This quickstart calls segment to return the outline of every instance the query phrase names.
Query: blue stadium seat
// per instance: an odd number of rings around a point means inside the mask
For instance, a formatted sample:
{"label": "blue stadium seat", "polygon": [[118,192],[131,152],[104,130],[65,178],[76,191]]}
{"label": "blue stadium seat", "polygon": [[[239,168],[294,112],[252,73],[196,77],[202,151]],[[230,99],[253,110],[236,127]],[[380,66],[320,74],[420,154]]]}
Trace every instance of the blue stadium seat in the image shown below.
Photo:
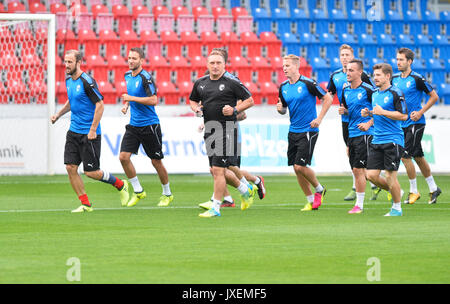
{"label": "blue stadium seat", "polygon": [[291,32],[290,23],[290,19],[288,15],[286,10],[283,8],[274,8],[272,11],[272,21],[276,22],[278,31],[276,32],[280,33]]}
{"label": "blue stadium seat", "polygon": [[425,64],[425,60],[419,58],[415,58],[413,62],[411,67],[413,71],[414,71],[422,75],[426,74],[427,68]]}
{"label": "blue stadium seat", "polygon": [[342,65],[339,58],[337,57],[332,57],[330,60],[330,68],[333,72],[334,71],[341,68],[342,66]]}
{"label": "blue stadium seat", "polygon": [[310,60],[310,64],[312,67],[313,72],[317,72],[317,82],[319,83],[324,81],[328,81],[330,76],[330,67],[325,58],[315,57]]}
{"label": "blue stadium seat", "polygon": [[297,24],[297,33],[311,32],[310,31],[310,20],[308,16],[307,15],[305,10],[298,8],[294,8],[296,9],[291,10],[291,22],[293,22]]}
{"label": "blue stadium seat", "polygon": [[358,46],[358,44],[357,35],[354,35],[346,33],[343,33],[338,35],[339,39],[339,42],[342,44],[347,44],[349,45],[356,50],[356,49]]}
{"label": "blue stadium seat", "polygon": [[373,66],[379,63],[383,63],[385,62],[384,60],[377,57],[372,57],[368,59],[368,64],[366,65],[368,68],[369,72],[372,72]]}
{"label": "blue stadium seat", "polygon": [[377,44],[375,40],[373,35],[363,34],[361,34],[359,43],[359,47],[363,49],[364,51],[364,57],[367,58],[372,58],[377,57]]}
{"label": "blue stadium seat", "polygon": [[334,25],[335,25],[335,29],[334,33],[336,34],[338,33],[347,32],[347,19],[344,14],[342,10],[334,9],[331,10],[330,18],[329,18]]}
{"label": "blue stadium seat", "polygon": [[416,43],[421,49],[422,55],[423,53],[422,57],[427,58],[431,58],[433,53],[433,45],[430,36],[426,35],[418,34],[416,37]]}
{"label": "blue stadium seat", "polygon": [[398,70],[396,58],[394,57],[390,57],[390,58],[386,60],[388,64],[390,64],[392,66],[393,72],[394,74],[399,72]]}
{"label": "blue stadium seat", "polygon": [[326,47],[326,56],[329,58],[338,54],[339,50],[339,41],[335,35],[324,32],[326,33],[319,34],[319,40],[322,46]]}
{"label": "blue stadium seat", "polygon": [[437,35],[435,36],[434,37],[434,47],[440,49],[440,52],[441,56],[439,57],[444,57],[445,53],[448,57],[450,53],[450,42],[449,40],[450,36],[442,35]]}
{"label": "blue stadium seat", "polygon": [[445,83],[445,67],[443,61],[439,59],[435,59],[431,58],[426,61],[427,67],[428,70],[432,72],[433,78],[432,82],[435,84]]}
{"label": "blue stadium seat", "polygon": [[387,35],[383,33],[380,33],[378,37],[378,47],[383,49],[384,51],[384,55],[383,53],[384,58],[391,58],[396,56],[396,48],[394,40],[392,35]]}
{"label": "blue stadium seat", "polygon": [[239,7],[241,6],[240,0],[231,0],[230,3],[230,8]]}
{"label": "blue stadium seat", "polygon": [[449,71],[450,73],[450,58],[446,58],[448,59],[444,60],[444,63],[446,71]]}
{"label": "blue stadium seat", "polygon": [[353,25],[354,31],[354,33],[360,35],[358,34],[366,33],[367,31],[367,25],[368,21],[364,18],[361,10],[356,10],[352,9],[351,11],[350,9],[349,17],[350,21]]}
{"label": "blue stadium seat", "polygon": [[268,31],[272,31],[271,26],[271,19],[266,9],[258,7],[257,7],[253,9],[253,16],[254,20],[257,24],[258,32],[258,36],[262,32]]}
{"label": "blue stadium seat", "polygon": [[441,12],[440,13],[440,25],[444,25],[446,28],[446,34],[449,35],[450,35],[450,26],[448,25],[450,22],[450,12],[448,11],[443,11]]}
{"label": "blue stadium seat", "polygon": [[400,34],[396,36],[397,38],[397,45],[402,47],[406,47],[411,49],[414,45],[413,35],[412,37],[412,35]]}
{"label": "blue stadium seat", "polygon": [[432,12],[428,10],[426,10],[423,14],[423,20],[426,25],[427,25],[428,31],[428,35],[432,35],[432,36],[440,34],[440,28],[439,21],[436,15]]}
{"label": "blue stadium seat", "polygon": [[314,22],[316,26],[316,30],[315,33],[320,34],[326,32],[328,32],[328,18],[327,18],[324,10],[318,9],[317,8],[312,11],[312,18],[313,24]]}
{"label": "blue stadium seat", "polygon": [[421,21],[416,11],[412,11],[408,10],[405,14],[405,23],[409,25],[410,31],[410,35],[414,35],[423,34],[422,32],[421,25]]}
{"label": "blue stadium seat", "polygon": [[[387,19],[391,27],[391,34],[396,35],[402,33],[403,33],[403,27],[404,23],[402,18],[399,12],[397,11],[389,10],[387,15],[386,18]],[[379,34],[379,33],[374,32],[374,33]]]}
{"label": "blue stadium seat", "polygon": [[315,35],[308,33],[300,33],[300,39],[301,45],[306,45],[307,49],[307,58],[309,59],[320,56],[319,47],[320,49],[320,44],[319,40]]}
{"label": "blue stadium seat", "polygon": [[446,83],[439,83],[441,84],[437,84],[437,92],[439,96],[443,101],[444,104],[446,105],[450,105],[450,84]]}
{"label": "blue stadium seat", "polygon": [[291,54],[300,55],[300,43],[298,38],[292,33],[287,32],[280,35],[280,39],[282,42],[283,47],[286,47],[286,50],[287,54]]}

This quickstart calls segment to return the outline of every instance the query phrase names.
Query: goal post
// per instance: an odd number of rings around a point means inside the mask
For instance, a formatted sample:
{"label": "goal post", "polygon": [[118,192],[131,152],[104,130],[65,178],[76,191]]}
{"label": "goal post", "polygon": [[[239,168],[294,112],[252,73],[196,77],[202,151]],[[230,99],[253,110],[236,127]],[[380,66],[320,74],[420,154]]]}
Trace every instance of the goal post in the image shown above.
{"label": "goal post", "polygon": [[[54,14],[38,14],[14,13],[12,14],[0,14],[0,41],[1,45],[0,54],[0,95],[0,125],[4,132],[0,136],[0,175],[33,174],[54,174],[54,163],[51,159],[51,148],[54,142],[54,132],[49,117],[55,113],[55,93],[56,19]],[[34,130],[36,138],[39,133],[41,142],[33,141],[38,140],[31,137],[32,143],[25,143],[26,139]],[[38,153],[38,148],[45,150],[45,155]],[[37,126],[33,129],[33,123]],[[18,159],[21,155],[22,159]]]}

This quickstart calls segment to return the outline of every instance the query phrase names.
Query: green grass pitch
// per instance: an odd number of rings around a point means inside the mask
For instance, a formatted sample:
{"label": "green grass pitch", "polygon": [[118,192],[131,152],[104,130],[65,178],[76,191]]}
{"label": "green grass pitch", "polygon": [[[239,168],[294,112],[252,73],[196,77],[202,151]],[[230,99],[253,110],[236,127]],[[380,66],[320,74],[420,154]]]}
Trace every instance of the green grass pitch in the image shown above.
{"label": "green grass pitch", "polygon": [[[443,192],[436,205],[428,205],[428,188],[423,178],[418,175],[418,185],[422,197],[415,205],[403,205],[404,217],[391,218],[382,216],[390,209],[385,192],[380,193],[378,200],[374,202],[366,198],[364,214],[355,215],[346,214],[354,203],[342,201],[351,186],[351,176],[319,176],[319,180],[328,190],[325,202],[318,211],[299,212],[306,202],[294,176],[265,176],[267,195],[264,200],[255,199],[254,205],[246,211],[240,211],[237,191],[231,190],[238,207],[222,209],[222,217],[206,219],[197,217],[201,211],[196,205],[209,199],[212,191],[212,180],[211,176],[170,175],[171,186],[175,199],[168,208],[155,207],[162,190],[156,175],[141,175],[140,179],[149,196],[133,208],[120,208],[118,191],[109,185],[83,178],[89,198],[94,205],[94,213],[70,214],[79,204],[66,176],[46,176],[0,177],[0,283],[71,283],[66,277],[72,266],[66,263],[72,256],[80,260],[80,283],[320,283],[450,283],[450,176],[434,176]],[[367,275],[373,264],[367,265],[368,258],[378,258],[380,281],[369,282]],[[400,176],[400,184],[407,193],[410,185],[406,176]]]}

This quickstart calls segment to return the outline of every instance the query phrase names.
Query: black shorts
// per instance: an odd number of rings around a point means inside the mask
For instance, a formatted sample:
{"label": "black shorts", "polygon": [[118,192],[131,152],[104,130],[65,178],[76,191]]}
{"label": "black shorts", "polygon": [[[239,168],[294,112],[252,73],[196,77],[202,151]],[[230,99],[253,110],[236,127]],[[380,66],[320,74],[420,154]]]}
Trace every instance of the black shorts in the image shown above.
{"label": "black shorts", "polygon": [[349,122],[342,122],[342,132],[344,141],[346,146],[349,147],[349,129],[348,131]]}
{"label": "black shorts", "polygon": [[155,124],[142,127],[136,127],[128,124],[126,127],[126,131],[123,137],[120,150],[122,152],[128,152],[138,154],[139,146],[142,144],[145,152],[149,158],[154,159],[162,159],[164,156],[162,150],[162,136],[160,124]]}
{"label": "black shorts", "polygon": [[64,164],[68,164],[75,165],[79,166],[82,161],[83,163],[83,168],[85,172],[100,170],[101,135],[97,135],[96,139],[92,140],[88,140],[87,134],[80,134],[69,130],[66,135],[66,140],[64,154]]}
{"label": "black shorts", "polygon": [[238,136],[237,131],[235,128],[233,133],[227,134],[224,132],[215,130],[217,132],[210,134],[205,134],[204,138],[205,142],[206,150],[209,160],[210,167],[214,166],[219,167],[240,166],[240,144],[238,141]]}
{"label": "black shorts", "polygon": [[420,157],[424,157],[424,153],[422,149],[421,142],[424,132],[425,124],[414,124],[402,129],[404,130],[405,147],[404,152],[402,157],[405,158]]}
{"label": "black shorts", "polygon": [[370,144],[372,140],[373,136],[371,135],[362,135],[357,137],[349,138],[349,161],[351,168],[366,168],[367,164],[367,158]]}
{"label": "black shorts", "polygon": [[288,164],[290,166],[295,164],[302,166],[306,166],[311,164],[314,149],[318,136],[318,132],[310,132],[298,133],[288,132],[288,151],[287,149]]}
{"label": "black shorts", "polygon": [[367,165],[367,170],[377,170],[398,171],[402,154],[403,154],[403,147],[399,145],[394,143],[378,144],[372,144],[372,142],[369,146],[369,151]]}

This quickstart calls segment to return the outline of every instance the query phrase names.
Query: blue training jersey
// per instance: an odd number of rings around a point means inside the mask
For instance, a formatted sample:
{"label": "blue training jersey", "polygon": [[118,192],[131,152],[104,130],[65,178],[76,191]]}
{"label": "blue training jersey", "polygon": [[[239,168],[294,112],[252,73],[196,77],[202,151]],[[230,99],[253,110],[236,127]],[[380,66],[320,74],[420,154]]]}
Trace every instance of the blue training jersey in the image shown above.
{"label": "blue training jersey", "polygon": [[[104,99],[99,90],[96,81],[90,76],[84,72],[75,81],[70,77],[66,78],[66,86],[68,98],[70,103],[71,117],[70,131],[81,134],[88,134],[90,130],[93,121],[96,105],[94,105]],[[97,136],[101,134],[101,127],[99,122],[96,132]]]}
{"label": "blue training jersey", "polygon": [[371,120],[371,117],[365,117],[361,116],[361,110],[365,108],[372,110],[372,95],[374,91],[373,87],[363,82],[362,81],[361,85],[354,89],[351,88],[350,84],[344,85],[341,99],[344,107],[348,110],[349,123],[348,127],[349,133],[349,137],[351,138],[374,133],[373,126],[367,131],[362,131],[358,129],[358,124],[367,122]]}
{"label": "blue training jersey", "polygon": [[[126,72],[124,77],[127,85],[127,94],[131,96],[140,97],[149,97],[157,94],[157,90],[152,77],[148,72],[142,69],[139,74],[133,77],[131,71]],[[155,124],[159,124],[159,119],[156,113],[154,106],[148,105],[144,105],[136,102],[130,101],[130,125],[137,127],[141,127],[150,125]]]}
{"label": "blue training jersey", "polygon": [[[342,107],[342,91],[345,84],[348,84],[347,80],[347,76],[344,72],[342,68],[340,68],[331,74],[330,79],[328,83],[327,90],[334,95],[337,95],[340,104]],[[374,85],[366,72],[363,72],[361,76],[362,81],[374,87]],[[349,122],[349,116],[347,115],[341,115],[341,118],[342,122]]]}
{"label": "blue training jersey", "polygon": [[292,84],[287,80],[282,83],[279,89],[279,97],[284,107],[288,107],[290,118],[290,126],[289,131],[294,133],[313,132],[318,132],[319,128],[311,128],[310,123],[317,118],[316,103],[316,98],[317,96],[320,100],[326,93],[315,81],[301,75],[296,83]]}
{"label": "blue training jersey", "polygon": [[421,104],[424,93],[428,94],[433,90],[432,86],[427,82],[423,76],[415,72],[411,71],[411,73],[407,77],[403,78],[401,77],[401,73],[397,73],[393,75],[392,84],[398,88],[403,92],[408,110],[408,119],[402,123],[402,127],[405,128],[413,124],[425,124],[425,118],[424,114],[418,121],[411,120],[410,116],[411,112],[421,110],[422,108]]}
{"label": "blue training jersey", "polygon": [[[395,143],[404,147],[404,133],[402,127],[402,121],[398,120],[393,120],[381,115],[373,115],[374,123],[374,134],[372,143],[375,144]],[[377,105],[381,106],[384,110],[393,111],[397,111],[406,114],[408,110],[405,102],[403,93],[396,87],[391,86],[384,91],[376,90],[372,95],[372,105],[373,109]]]}

